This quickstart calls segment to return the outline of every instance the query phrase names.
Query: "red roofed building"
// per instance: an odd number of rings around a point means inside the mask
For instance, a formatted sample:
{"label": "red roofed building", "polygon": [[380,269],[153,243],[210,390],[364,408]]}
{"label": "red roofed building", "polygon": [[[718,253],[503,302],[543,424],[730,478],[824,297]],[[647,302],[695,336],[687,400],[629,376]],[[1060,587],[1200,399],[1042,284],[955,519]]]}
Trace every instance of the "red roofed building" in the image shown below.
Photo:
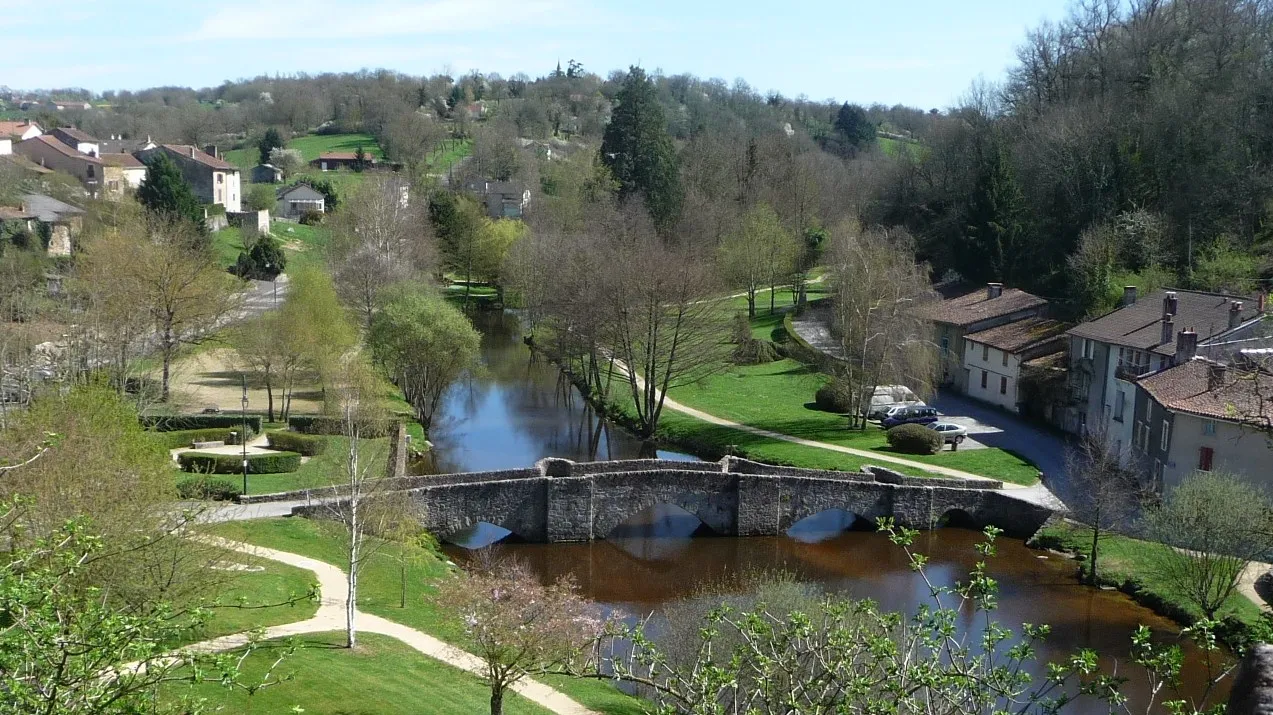
{"label": "red roofed building", "polygon": [[[329,152],[321,154],[318,158],[311,161],[310,165],[322,171],[329,171],[343,168],[354,169],[358,163],[356,152]],[[374,168],[378,162],[370,152],[366,152],[363,161],[363,168]]]}
{"label": "red roofed building", "polygon": [[36,124],[28,120],[23,120],[19,121],[0,121],[0,138],[7,138],[17,142],[40,136],[43,132],[41,128]]}
{"label": "red roofed building", "polygon": [[90,193],[96,195],[103,187],[103,175],[104,163],[99,159],[82,153],[49,135],[40,135],[15,144],[14,151],[41,166],[71,175],[78,179]]}

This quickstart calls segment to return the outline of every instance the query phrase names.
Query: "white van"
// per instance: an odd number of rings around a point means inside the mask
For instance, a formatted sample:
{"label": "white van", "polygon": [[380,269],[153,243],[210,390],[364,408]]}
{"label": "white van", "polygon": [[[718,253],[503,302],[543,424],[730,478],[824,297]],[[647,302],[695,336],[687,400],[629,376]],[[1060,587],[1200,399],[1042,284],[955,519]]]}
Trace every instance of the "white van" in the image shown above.
{"label": "white van", "polygon": [[866,415],[868,419],[883,419],[890,408],[904,406],[924,406],[925,404],[913,391],[903,385],[885,385],[876,387],[870,402]]}

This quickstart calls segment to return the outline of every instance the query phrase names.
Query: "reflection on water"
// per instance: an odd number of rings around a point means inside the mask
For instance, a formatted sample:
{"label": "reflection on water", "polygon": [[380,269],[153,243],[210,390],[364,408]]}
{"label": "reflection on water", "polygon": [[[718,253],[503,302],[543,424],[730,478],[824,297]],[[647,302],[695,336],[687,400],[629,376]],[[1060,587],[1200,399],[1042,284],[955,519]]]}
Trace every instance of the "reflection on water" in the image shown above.
{"label": "reflection on water", "polygon": [[[806,584],[849,597],[874,599],[888,609],[911,611],[931,598],[925,581],[910,569],[906,554],[880,534],[860,530],[853,514],[832,510],[796,524],[785,537],[717,538],[705,536],[698,518],[674,506],[660,505],[630,518],[603,542],[546,545],[501,542],[498,548],[525,561],[547,582],[572,573],[587,596],[626,613],[646,615],[672,603],[746,591],[746,574],[782,568]],[[437,472],[485,470],[528,466],[547,455],[582,460],[652,456],[648,446],[604,422],[550,364],[534,361],[522,341],[515,316],[485,312],[474,319],[482,335],[483,372],[456,386],[447,394],[440,422],[432,432]],[[998,618],[1005,624],[1048,623],[1053,635],[1039,650],[1041,661],[1056,660],[1083,647],[1103,653],[1103,667],[1126,674],[1141,674],[1128,660],[1130,637],[1140,623],[1152,627],[1160,639],[1172,639],[1177,628],[1121,594],[1079,586],[1073,561],[1027,549],[1021,541],[1001,539],[989,570],[1000,585]],[[940,586],[965,580],[976,558],[977,531],[946,527],[922,534],[915,548],[930,557],[926,576]],[[508,535],[493,525],[479,525],[467,533],[449,535],[446,550],[456,560],[464,560],[468,547],[481,547]],[[1194,697],[1201,692],[1204,673],[1195,650],[1188,648],[1184,691]],[[1136,680],[1124,687],[1136,710],[1147,698],[1143,682]],[[694,459],[686,455],[657,452],[663,458]],[[1091,702],[1078,712],[1103,712]],[[965,626],[973,626],[971,610],[964,610]],[[701,593],[708,584],[719,584],[715,593]]]}

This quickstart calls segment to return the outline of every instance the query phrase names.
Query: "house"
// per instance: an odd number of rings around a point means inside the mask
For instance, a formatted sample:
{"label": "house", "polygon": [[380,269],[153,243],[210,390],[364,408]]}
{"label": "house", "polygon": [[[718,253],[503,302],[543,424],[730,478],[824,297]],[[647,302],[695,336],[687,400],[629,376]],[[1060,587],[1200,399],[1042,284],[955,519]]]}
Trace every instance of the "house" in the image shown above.
{"label": "house", "polygon": [[1197,471],[1223,470],[1246,478],[1265,490],[1269,487],[1273,474],[1269,467],[1273,434],[1273,374],[1269,373],[1268,355],[1225,363],[1191,355],[1199,335],[1183,330],[1178,339],[1176,364],[1138,380],[1137,386],[1132,453],[1148,484],[1160,493],[1172,489]]}
{"label": "house", "polygon": [[43,132],[38,125],[28,120],[23,120],[19,121],[0,121],[0,137],[5,137],[18,142],[23,141],[40,136]]}
{"label": "house", "polygon": [[74,127],[60,127],[53,130],[49,135],[82,153],[91,156],[101,156],[101,141]]}
{"label": "house", "polygon": [[1020,390],[1023,367],[1026,362],[1063,351],[1065,346],[1064,333],[1067,326],[1059,321],[1036,317],[1032,317],[964,335],[965,352],[963,362],[970,375],[966,393],[971,397],[1020,413],[1023,395]]}
{"label": "house", "polygon": [[[321,154],[318,158],[311,161],[310,165],[323,171],[330,171],[342,168],[354,169],[359,161],[355,152],[329,152]],[[377,160],[370,152],[366,152],[363,158],[363,168],[376,168]]]}
{"label": "house", "polygon": [[464,183],[464,189],[476,195],[483,203],[489,217],[497,219],[502,218],[520,219],[531,201],[531,191],[519,182],[476,180]]}
{"label": "house", "polygon": [[105,184],[108,192],[118,194],[129,189],[135,190],[140,186],[146,175],[146,165],[130,153],[104,153],[99,156],[104,165]]}
{"label": "house", "polygon": [[36,194],[27,194],[22,197],[20,205],[16,207],[0,207],[0,224],[10,227],[13,223],[29,234],[40,237],[47,242],[46,249],[49,256],[66,256],[72,253],[72,239],[77,236],[82,228],[83,210],[47,196]]}
{"label": "house", "polygon": [[1126,287],[1121,307],[1097,319],[1083,323],[1067,331],[1069,342],[1069,374],[1067,380],[1070,406],[1063,422],[1063,428],[1079,435],[1097,426],[1107,435],[1115,449],[1127,459],[1128,445],[1132,444],[1135,382],[1141,376],[1170,367],[1176,357],[1177,331],[1190,330],[1202,342],[1238,326],[1256,316],[1261,311],[1256,302],[1243,297],[1176,289],[1160,290],[1139,301],[1135,287]]}
{"label": "house", "polygon": [[274,184],[281,183],[284,179],[282,170],[270,164],[266,163],[257,165],[252,168],[250,174],[250,179],[252,183],[267,183]]}
{"label": "house", "polygon": [[159,152],[167,154],[181,170],[183,176],[191,186],[195,195],[204,203],[224,206],[227,212],[241,212],[240,170],[218,157],[214,146],[207,147],[208,151],[203,151],[191,145],[161,144],[151,149],[139,151],[135,156],[145,163]]}
{"label": "house", "polygon": [[90,193],[96,195],[102,186],[104,163],[98,158],[84,154],[49,135],[41,135],[20,142],[15,147],[15,152],[44,167],[72,175],[79,180]]}
{"label": "house", "polygon": [[325,212],[325,196],[305,183],[299,183],[278,190],[276,207],[274,211],[274,217],[298,220],[311,211]]}
{"label": "house", "polygon": [[937,342],[940,346],[943,365],[943,384],[952,385],[957,392],[966,393],[971,379],[970,368],[964,367],[963,360],[966,353],[965,336],[1017,321],[1044,316],[1048,306],[1047,300],[1018,289],[1005,289],[1001,283],[989,283],[986,288],[945,298],[919,307],[917,313],[934,324]]}

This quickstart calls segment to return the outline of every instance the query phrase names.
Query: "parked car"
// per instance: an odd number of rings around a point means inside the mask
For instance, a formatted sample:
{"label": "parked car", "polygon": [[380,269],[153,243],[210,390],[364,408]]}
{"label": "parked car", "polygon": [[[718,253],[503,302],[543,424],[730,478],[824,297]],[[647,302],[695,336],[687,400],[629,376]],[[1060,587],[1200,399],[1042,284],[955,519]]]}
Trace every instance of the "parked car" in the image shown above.
{"label": "parked car", "polygon": [[934,422],[926,426],[942,435],[945,443],[961,444],[967,438],[967,430],[964,426],[952,423],[942,422]]}
{"label": "parked car", "polygon": [[921,401],[916,401],[912,402],[900,403],[890,406],[882,412],[879,419],[882,420],[898,415],[904,411],[914,407],[926,407],[925,403]]}
{"label": "parked car", "polygon": [[895,407],[918,406],[925,405],[912,390],[902,385],[882,385],[875,388],[868,407],[866,417],[870,419],[884,419],[888,410]]}
{"label": "parked car", "polygon": [[912,406],[903,408],[886,417],[881,423],[883,427],[887,429],[903,424],[928,424],[938,422],[939,414],[935,408],[924,406]]}

